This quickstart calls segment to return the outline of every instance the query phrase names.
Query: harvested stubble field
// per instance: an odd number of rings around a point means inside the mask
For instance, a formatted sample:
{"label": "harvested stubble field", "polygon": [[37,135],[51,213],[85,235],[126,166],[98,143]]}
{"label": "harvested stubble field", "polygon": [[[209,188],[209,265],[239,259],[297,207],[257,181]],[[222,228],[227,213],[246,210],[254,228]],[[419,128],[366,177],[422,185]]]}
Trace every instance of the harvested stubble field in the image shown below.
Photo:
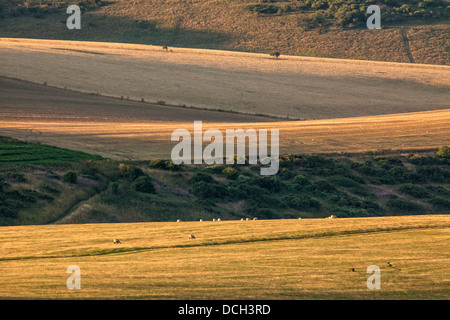
{"label": "harvested stubble field", "polygon": [[[124,44],[19,39],[0,39],[1,74],[39,83],[47,82],[46,86],[6,79],[1,80],[1,133],[22,139],[41,142],[121,159],[140,160],[158,157],[168,158],[173,145],[170,141],[172,131],[179,128],[192,129],[194,120],[204,120],[204,130],[211,128],[222,129],[231,128],[279,129],[281,153],[337,152],[356,152],[383,149],[413,149],[437,147],[449,144],[449,100],[450,66],[440,66],[294,57],[283,57],[277,60],[266,55],[208,50],[175,48],[173,52],[167,52],[160,47]],[[255,114],[284,117],[320,120],[286,121]],[[218,112],[189,108],[190,106],[212,109],[233,110],[241,113]],[[49,86],[56,86],[95,94],[82,94]],[[166,104],[184,105],[188,108],[176,108]],[[112,96],[119,99],[97,96],[96,93]],[[143,99],[157,104],[135,102]]]}
{"label": "harvested stubble field", "polygon": [[[2,248],[0,283],[0,298],[104,299],[328,299],[447,299],[449,290],[449,257],[448,253],[450,224],[449,216],[432,216],[332,219],[275,220],[204,222],[63,225],[1,227],[0,240]],[[377,264],[381,269],[381,290],[368,290],[366,267]],[[66,287],[67,269],[72,264],[81,268],[81,290],[70,290]],[[113,245],[113,238],[120,238],[122,245]],[[188,239],[189,234],[195,234],[196,240]]]}
{"label": "harvested stubble field", "polygon": [[211,109],[230,110],[254,114],[261,114],[298,119],[325,119],[422,111],[449,108],[450,67],[446,66],[380,62],[286,56],[276,59],[268,55],[211,50],[173,48],[173,52],[167,52],[160,47],[141,45],[89,42],[20,39],[2,38],[0,42],[0,57],[2,64],[0,75],[88,92],[154,102],[163,101],[168,104],[192,106]]}
{"label": "harvested stubble field", "polygon": [[[164,45],[177,47],[201,48],[266,53],[276,50],[284,54],[303,56],[435,64],[449,64],[448,44],[449,38],[449,22],[446,14],[427,19],[419,19],[411,16],[413,12],[403,20],[394,24],[386,22],[389,12],[382,10],[382,30],[370,30],[365,27],[365,18],[358,17],[360,26],[337,27],[322,27],[316,19],[312,22],[304,24],[310,15],[318,17],[325,15],[322,9],[328,7],[327,3],[337,1],[308,1],[313,8],[279,14],[257,14],[247,9],[248,5],[260,2],[256,0],[136,0],[103,1],[100,7],[83,13],[82,29],[74,31],[65,27],[67,17],[64,6],[57,12],[52,13],[50,7],[47,14],[41,14],[38,19],[31,14],[20,14],[0,19],[0,37],[98,41]],[[297,7],[300,1],[274,1],[269,5]],[[340,13],[348,17],[353,15],[353,9],[348,7]],[[425,1],[425,7],[433,6],[432,1]],[[360,6],[371,1],[358,1]],[[329,22],[336,23],[338,19],[333,17]],[[355,1],[340,1],[348,5]],[[60,5],[71,1],[57,1]],[[409,1],[405,6],[413,3],[419,1]]]}
{"label": "harvested stubble field", "polygon": [[434,148],[450,144],[450,110],[441,110],[377,116],[303,121],[281,121],[267,117],[147,104],[79,93],[10,79],[0,78],[0,93],[2,97],[0,104],[0,134],[35,142],[39,142],[100,155],[117,159],[144,160],[155,158],[170,158],[170,153],[175,143],[170,141],[172,130],[183,128],[193,131],[193,120],[203,120],[203,131],[212,128],[223,130],[229,128],[280,129],[280,152],[285,153],[358,152],[386,149],[411,149]]}

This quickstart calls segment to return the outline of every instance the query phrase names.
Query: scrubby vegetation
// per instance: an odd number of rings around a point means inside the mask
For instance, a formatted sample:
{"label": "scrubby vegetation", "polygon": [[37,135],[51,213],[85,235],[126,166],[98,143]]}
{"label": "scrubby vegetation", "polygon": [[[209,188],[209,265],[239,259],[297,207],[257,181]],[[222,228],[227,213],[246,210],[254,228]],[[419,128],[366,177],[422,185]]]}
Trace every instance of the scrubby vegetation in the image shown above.
{"label": "scrubby vegetation", "polygon": [[[206,0],[187,6],[185,0],[159,1],[132,1],[124,0],[110,1],[88,0],[0,0],[0,36],[7,37],[135,43],[157,45],[164,49],[182,47],[244,51],[270,54],[274,49],[285,55],[290,55],[435,64],[448,64],[448,39],[449,7],[448,2],[441,0],[386,1],[346,0],[228,0],[224,1]],[[78,4],[83,12],[81,29],[73,32],[64,26],[68,17],[65,11],[69,4]],[[375,3],[381,6],[381,30],[368,30],[365,26],[368,15],[366,11],[368,6]]]}
{"label": "scrubby vegetation", "polygon": [[[55,222],[71,213],[78,204],[85,201],[91,209],[71,216],[69,223],[91,222],[163,221],[209,219],[220,217],[225,220],[257,216],[261,219],[311,217],[324,217],[333,214],[339,217],[359,217],[406,214],[450,213],[450,158],[443,156],[441,152],[426,152],[402,155],[396,153],[385,155],[368,154],[348,155],[285,155],[281,157],[279,174],[272,176],[260,176],[258,166],[248,165],[176,166],[169,160],[154,160],[145,163],[135,162],[122,163],[74,152],[71,159],[67,150],[35,144],[27,144],[4,138],[0,148],[3,152],[0,162],[0,225]],[[51,148],[53,162],[49,161],[49,153],[43,152],[38,159],[24,161],[28,156],[27,148],[31,150]],[[19,145],[23,159],[16,150],[11,158],[4,150],[14,150]]]}
{"label": "scrubby vegetation", "polygon": [[[307,14],[300,21],[304,29],[313,29],[320,26],[359,27],[364,27],[367,19],[369,15],[366,11],[369,6],[374,4],[374,1],[364,0],[308,0],[286,1],[277,1],[261,0],[264,3],[248,5],[246,9],[255,13],[265,15],[279,15],[294,12]],[[450,15],[450,6],[447,1],[439,0],[428,0],[424,1],[420,0],[406,2],[394,0],[377,1],[382,11],[383,23],[392,24],[396,24],[417,19],[448,19]]]}
{"label": "scrubby vegetation", "polygon": [[64,13],[69,5],[78,5],[83,12],[84,12],[96,9],[104,5],[104,1],[100,0],[91,0],[69,1],[43,0],[38,1],[28,0],[0,0],[0,17],[15,17],[25,15],[29,15],[38,18],[44,18],[47,14]]}

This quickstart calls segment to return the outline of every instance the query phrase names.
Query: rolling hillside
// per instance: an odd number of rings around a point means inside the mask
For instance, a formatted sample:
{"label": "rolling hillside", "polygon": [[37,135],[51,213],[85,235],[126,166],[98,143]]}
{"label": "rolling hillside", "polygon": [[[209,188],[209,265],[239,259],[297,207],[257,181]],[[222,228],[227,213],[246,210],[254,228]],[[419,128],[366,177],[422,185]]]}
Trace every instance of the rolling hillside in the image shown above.
{"label": "rolling hillside", "polygon": [[265,219],[296,218],[300,217],[317,218],[329,216],[331,212],[339,217],[367,217],[393,215],[444,214],[450,212],[450,192],[449,147],[442,147],[437,150],[418,151],[402,154],[397,151],[373,153],[321,155],[285,154],[281,155],[279,172],[274,176],[260,176],[260,165],[239,164],[229,165],[175,165],[171,160],[157,159],[150,161],[116,161],[89,154],[38,144],[27,143],[3,137],[0,141],[0,225],[46,224],[51,223],[84,223],[194,220],[220,218],[224,221],[256,216]]}
{"label": "rolling hillside", "polygon": [[97,93],[125,99],[143,100],[156,103],[267,115],[288,119],[328,119],[424,111],[450,108],[450,66],[427,65],[285,56],[277,59],[268,55],[225,51],[173,48],[173,52],[168,52],[160,47],[114,43],[80,42],[19,39],[0,39],[0,57],[2,64],[0,75],[91,93]]}
{"label": "rolling hillside", "polygon": [[[450,109],[375,116],[302,121],[284,121],[274,118],[236,113],[221,112],[123,100],[83,93],[10,79],[0,78],[0,134],[28,141],[44,143],[100,155],[119,160],[146,160],[158,158],[169,159],[171,150],[176,143],[171,141],[171,133],[178,128],[193,130],[193,120],[203,120],[203,130],[214,128],[222,130],[229,128],[280,129],[280,152],[293,154],[346,152],[354,153],[389,149],[396,150],[400,149],[407,150],[437,148],[443,145],[450,145]],[[352,110],[349,105],[348,112]]]}
{"label": "rolling hillside", "polygon": [[[263,3],[258,0],[172,0],[168,1],[150,0],[131,1],[127,0],[103,1],[94,0],[72,1],[44,1],[4,0],[0,21],[0,37],[76,40],[117,42],[228,50],[268,53],[277,50],[283,55],[292,55],[335,58],[433,64],[449,64],[449,10],[448,1],[380,1],[387,4],[382,10],[382,30],[369,30],[364,26],[368,15],[364,12],[372,2],[363,0],[341,1],[267,1]],[[69,3],[82,3],[84,11],[81,30],[68,30],[64,24],[68,16],[64,11]]]}
{"label": "rolling hillside", "polygon": [[[448,256],[449,216],[430,216],[336,219],[322,219],[201,222],[68,225],[1,227],[0,240],[2,247],[0,283],[0,297],[6,299],[181,299],[280,299],[448,299],[449,286],[448,277],[450,260]],[[369,275],[365,272],[369,265],[378,265],[381,270],[381,290],[368,290],[366,284]],[[81,290],[68,290],[66,283],[69,276],[65,270],[71,265],[77,265],[81,271]],[[120,238],[122,245],[113,245],[113,238]],[[188,234],[195,234],[196,240],[189,240]]]}

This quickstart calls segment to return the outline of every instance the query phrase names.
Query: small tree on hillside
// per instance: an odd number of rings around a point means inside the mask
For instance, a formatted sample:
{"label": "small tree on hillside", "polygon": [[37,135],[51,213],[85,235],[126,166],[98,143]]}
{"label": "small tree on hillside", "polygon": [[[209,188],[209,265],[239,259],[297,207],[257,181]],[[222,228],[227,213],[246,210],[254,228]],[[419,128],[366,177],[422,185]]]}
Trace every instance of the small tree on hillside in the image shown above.
{"label": "small tree on hillside", "polygon": [[76,173],[72,171],[68,171],[63,177],[63,181],[67,183],[74,184],[76,184],[78,179],[78,177]]}
{"label": "small tree on hillside", "polygon": [[270,54],[270,55],[276,57],[278,59],[280,55],[280,53],[276,51],[271,53]]}

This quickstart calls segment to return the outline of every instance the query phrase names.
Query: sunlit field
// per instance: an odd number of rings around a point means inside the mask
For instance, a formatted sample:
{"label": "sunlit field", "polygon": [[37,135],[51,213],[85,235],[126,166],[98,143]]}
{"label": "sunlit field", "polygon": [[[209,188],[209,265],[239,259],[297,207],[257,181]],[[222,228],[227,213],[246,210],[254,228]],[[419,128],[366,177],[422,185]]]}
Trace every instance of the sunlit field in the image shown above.
{"label": "sunlit field", "polygon": [[0,56],[2,63],[0,75],[92,93],[162,103],[276,116],[293,119],[325,119],[434,110],[450,108],[449,101],[450,66],[350,60],[289,56],[282,56],[278,59],[262,54],[199,49],[173,48],[168,52],[158,46],[94,42],[17,39],[0,38]]}
{"label": "sunlit field", "polygon": [[[246,123],[208,122],[203,124],[203,130],[218,129],[225,133],[225,129],[280,129],[280,152],[293,154],[304,153],[362,152],[389,149],[409,150],[433,148],[450,144],[450,109],[434,111],[392,115],[325,120]],[[35,142],[40,142],[66,148],[88,152],[118,159],[141,160],[156,158],[170,158],[171,151],[176,142],[171,142],[171,135],[174,130],[184,128],[193,133],[193,122],[170,121],[117,121],[111,122],[107,120],[89,121],[65,121],[61,119],[54,121],[32,119],[18,120],[0,119],[0,134]],[[183,117],[183,108],[178,112],[177,117]]]}
{"label": "sunlit field", "polygon": [[[1,227],[0,298],[40,298],[73,299],[84,298],[119,299],[354,299],[446,299],[450,288],[448,247],[450,235],[450,217],[440,216],[385,217],[381,218],[221,221],[115,224],[61,225]],[[366,268],[371,265],[378,265],[381,270],[381,290],[369,290],[366,285],[367,277]],[[76,264],[81,270],[81,289],[68,290],[66,268]],[[114,237],[120,239],[123,244],[113,244]],[[192,233],[197,239],[188,239]]]}

